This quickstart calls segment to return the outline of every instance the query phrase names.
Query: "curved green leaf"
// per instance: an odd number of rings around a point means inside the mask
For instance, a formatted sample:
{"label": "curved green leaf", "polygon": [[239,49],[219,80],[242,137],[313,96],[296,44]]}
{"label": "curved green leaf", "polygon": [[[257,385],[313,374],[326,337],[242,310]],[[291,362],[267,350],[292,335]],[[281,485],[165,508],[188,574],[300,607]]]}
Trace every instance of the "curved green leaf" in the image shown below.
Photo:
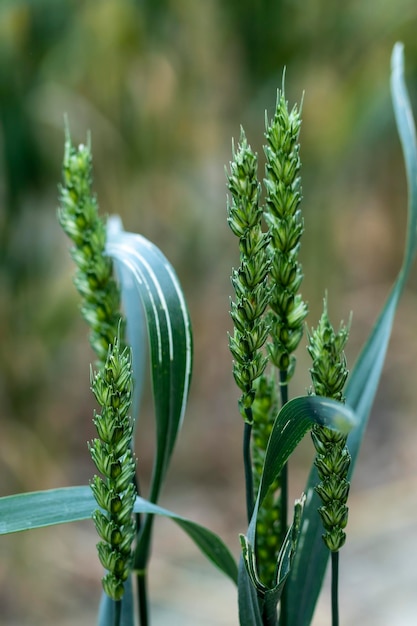
{"label": "curved green leaf", "polygon": [[[346,391],[346,398],[358,418],[358,425],[348,437],[348,444],[352,459],[350,474],[352,474],[363,437],[380,378],[390,337],[396,309],[415,257],[417,244],[417,147],[415,127],[410,103],[404,79],[403,45],[396,43],[392,55],[391,91],[397,127],[404,155],[409,195],[407,236],[404,258],[400,272],[384,307],[361,353],[349,379]],[[307,500],[302,523],[300,549],[296,554],[287,585],[288,599],[289,623],[293,626],[308,626],[311,622],[319,593],[321,589],[328,558],[328,551],[325,547],[321,537],[323,531],[317,510],[321,503],[313,487],[319,481],[314,467],[310,474],[306,488]]]}
{"label": "curved green leaf", "polygon": [[312,395],[295,398],[286,403],[279,412],[272,429],[266,452],[263,470],[260,482],[258,499],[260,507],[264,498],[272,484],[301,440],[314,423],[335,429],[346,434],[350,432],[356,423],[356,418],[349,406],[330,399]]}
{"label": "curved green leaf", "polygon": [[[129,285],[128,300],[126,304],[127,322],[128,326],[132,324],[139,310],[144,309],[148,331],[156,423],[156,452],[149,498],[153,503],[157,501],[184,415],[187,400],[192,368],[192,340],[190,319],[179,281],[170,263],[156,246],[140,235],[123,231],[120,223],[119,228],[115,227],[109,228],[106,251],[113,259],[119,269],[119,276],[123,282],[133,281],[134,289]],[[137,358],[136,352],[144,347],[133,343],[132,347],[134,363]],[[122,288],[122,293],[127,294],[127,288]]]}
{"label": "curved green leaf", "polygon": [[[149,496],[150,501],[156,503],[167,471],[177,436],[182,424],[187,401],[192,369],[192,340],[190,318],[180,284],[173,268],[159,249],[141,235],[124,232],[120,221],[108,229],[106,252],[114,259],[122,284],[122,295],[128,298],[124,304],[127,317],[128,334],[132,335],[133,324],[139,311],[144,311],[149,340],[153,392],[156,426],[156,449]],[[149,556],[153,519],[151,515],[147,515],[139,533],[135,554],[135,569],[145,569]],[[133,340],[132,346],[134,366],[141,359],[136,353],[144,348]],[[138,387],[142,381],[136,381]]]}
{"label": "curved green leaf", "polygon": [[[336,401],[316,396],[305,396],[293,399],[284,405],[278,414],[273,426],[267,447],[263,469],[253,513],[246,537],[241,538],[245,568],[240,567],[238,584],[240,619],[241,626],[249,626],[251,617],[257,618],[259,611],[267,611],[271,616],[275,610],[283,589],[284,583],[289,574],[298,538],[303,502],[296,502],[294,513],[294,522],[288,533],[278,558],[276,584],[271,588],[266,588],[257,575],[254,548],[256,544],[256,529],[258,513],[265,496],[298,444],[314,423],[349,434],[356,422],[355,416],[349,407]],[[248,590],[249,583],[253,586],[253,590],[249,595]]]}
{"label": "curved green leaf", "polygon": [[[97,508],[97,504],[89,486],[76,486],[43,491],[20,494],[0,498],[0,535],[71,522],[91,519],[93,512]],[[237,582],[237,565],[232,555],[221,539],[211,531],[196,523],[147,501],[137,496],[134,507],[134,512],[163,516],[172,519],[177,525],[183,529],[204,555],[235,583]]]}
{"label": "curved green leaf", "polygon": [[237,565],[229,550],[220,538],[211,531],[202,526],[183,517],[175,514],[166,509],[162,508],[137,496],[133,512],[160,515],[172,519],[176,524],[182,528],[206,556],[225,574],[234,582],[237,583]]}

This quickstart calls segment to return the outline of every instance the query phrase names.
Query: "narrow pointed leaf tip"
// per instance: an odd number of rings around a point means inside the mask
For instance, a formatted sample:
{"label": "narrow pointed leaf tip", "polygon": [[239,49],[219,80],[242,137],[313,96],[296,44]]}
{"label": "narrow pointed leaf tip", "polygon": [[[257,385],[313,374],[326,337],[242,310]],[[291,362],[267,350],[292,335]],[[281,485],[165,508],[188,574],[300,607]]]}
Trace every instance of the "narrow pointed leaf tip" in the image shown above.
{"label": "narrow pointed leaf tip", "polygon": [[404,77],[404,44],[397,42],[393,49],[391,60],[391,92],[398,133],[400,138],[404,157],[408,188],[408,200],[409,206],[406,250],[402,269],[405,282],[416,251],[417,243],[417,144],[415,123]]}

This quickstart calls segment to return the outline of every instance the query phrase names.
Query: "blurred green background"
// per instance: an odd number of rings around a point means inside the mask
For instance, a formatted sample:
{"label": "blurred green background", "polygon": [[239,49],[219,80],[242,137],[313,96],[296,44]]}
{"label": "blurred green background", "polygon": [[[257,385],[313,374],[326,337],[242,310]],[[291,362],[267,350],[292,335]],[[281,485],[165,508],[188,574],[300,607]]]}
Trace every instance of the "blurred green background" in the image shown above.
{"label": "blurred green background", "polygon": [[[186,420],[162,503],[203,522],[226,538],[237,555],[237,532],[245,530],[240,444],[242,430],[227,343],[231,267],[238,262],[236,243],[226,223],[225,165],[230,161],[232,136],[238,140],[241,123],[258,154],[262,178],[264,111],[272,112],[285,65],[287,96],[291,104],[304,96],[301,142],[305,228],[301,255],[305,274],[302,291],[310,307],[309,326],[317,324],[325,289],[329,292],[329,312],[335,325],[354,311],[348,359],[352,366],[400,266],[406,219],[406,181],[389,95],[390,53],[396,40],[405,43],[407,83],[417,112],[417,4],[411,0],[346,0],[343,4],[326,0],[203,0],[1,0],[0,7],[0,494],[86,483],[93,472],[85,441],[93,436],[92,415],[94,404],[89,388],[89,363],[94,360],[78,310],[79,299],[72,284],[73,268],[66,239],[57,224],[56,211],[64,138],[64,114],[68,116],[74,142],[84,142],[91,131],[94,160],[94,183],[102,214],[120,213],[126,229],[139,232],[156,243],[177,269],[191,312],[195,345],[194,376]],[[417,280],[414,276],[402,301],[379,393],[353,483],[349,540],[343,552],[341,602],[345,625],[414,624],[410,616],[417,575],[405,568],[416,527],[416,468]],[[100,595],[100,575],[91,523],[0,538],[0,623],[6,625],[91,624]],[[235,592],[167,522],[158,526],[151,580],[156,624],[237,624]],[[150,398],[145,396],[137,454],[145,485],[152,457],[152,416]],[[294,498],[302,488],[313,452],[310,441],[305,441],[292,465]],[[308,386],[308,361],[302,344],[291,394],[303,394]],[[329,624],[328,610],[325,606],[314,623]]]}

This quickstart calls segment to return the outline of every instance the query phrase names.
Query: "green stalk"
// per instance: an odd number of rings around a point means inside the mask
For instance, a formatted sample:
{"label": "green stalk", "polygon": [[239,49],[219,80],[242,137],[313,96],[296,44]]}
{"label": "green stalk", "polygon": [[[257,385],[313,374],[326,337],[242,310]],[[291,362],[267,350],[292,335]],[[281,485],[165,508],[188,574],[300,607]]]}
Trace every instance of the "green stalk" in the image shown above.
{"label": "green stalk", "polygon": [[150,622],[149,621],[148,598],[147,589],[147,574],[146,570],[142,570],[136,573],[137,588],[138,606],[139,622],[140,626],[148,626]]}
{"label": "green stalk", "polygon": [[[281,504],[280,506],[282,523],[281,526],[281,538],[280,545],[284,545],[283,544],[287,531],[288,493],[288,466],[286,463],[281,473],[280,483],[281,487],[280,500]],[[288,393],[287,372],[282,370],[280,372],[280,376],[281,406],[284,406],[288,401]]]}
{"label": "green stalk", "polygon": [[150,550],[150,544],[153,520],[153,516],[145,516],[143,524],[138,529],[138,539],[135,551],[133,568],[136,574],[139,621],[140,626],[145,626],[149,623],[148,612],[147,583],[146,585],[148,563]]}
{"label": "green stalk", "polygon": [[[288,464],[286,463],[281,471],[280,480],[280,513],[281,517],[280,540],[280,545],[282,546],[284,542],[287,530],[288,522],[287,518],[288,514]],[[288,393],[287,372],[284,370],[280,370],[280,380],[281,402],[281,406],[284,406],[288,401]],[[279,622],[280,626],[287,626],[288,621],[287,602],[287,595],[284,587],[283,593],[281,597]]]}
{"label": "green stalk", "polygon": [[339,626],[339,618],[338,597],[339,575],[339,551],[331,552],[331,565],[332,569],[331,588],[331,596],[332,618],[332,626]]}
{"label": "green stalk", "polygon": [[[148,626],[149,622],[149,612],[147,588],[147,573],[145,568],[142,569],[137,571],[136,572],[137,605],[138,617],[140,626]],[[138,513],[135,515],[136,525],[136,536],[138,536],[143,525],[142,515]],[[140,495],[139,479],[136,475],[135,480],[137,494]]]}
{"label": "green stalk", "polygon": [[252,423],[252,417],[249,421],[245,421],[244,427],[243,448],[244,471],[245,475],[246,504],[248,524],[250,523],[253,511],[254,505],[253,471],[251,455],[251,445]]}
{"label": "green stalk", "polygon": [[122,600],[117,600],[115,601],[114,602],[114,626],[120,626],[121,622],[121,618]]}

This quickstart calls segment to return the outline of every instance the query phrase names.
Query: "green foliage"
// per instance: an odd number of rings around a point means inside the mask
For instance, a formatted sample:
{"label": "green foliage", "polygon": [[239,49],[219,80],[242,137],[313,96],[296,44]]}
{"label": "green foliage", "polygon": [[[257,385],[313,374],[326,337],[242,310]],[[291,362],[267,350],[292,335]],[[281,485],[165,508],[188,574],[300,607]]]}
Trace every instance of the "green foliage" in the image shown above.
{"label": "green foliage", "polygon": [[[350,466],[349,479],[353,472],[379,382],[397,307],[410,272],[417,248],[417,151],[416,134],[410,102],[404,80],[404,69],[403,46],[396,43],[392,56],[391,90],[397,127],[402,145],[405,162],[409,195],[408,212],[408,224],[403,264],[386,302],[368,338],[350,375],[346,390],[346,401],[356,413],[358,424],[348,438],[348,446],[352,461]],[[308,499],[305,509],[301,531],[303,546],[297,553],[289,580],[288,589],[289,622],[295,626],[305,626],[311,623],[316,604],[322,585],[328,558],[328,553],[322,541],[320,522],[316,512],[320,504],[319,496],[313,492],[318,480],[317,471],[313,468],[307,481],[306,492]]]}
{"label": "green foliage", "polygon": [[[150,357],[156,426],[156,454],[150,492],[150,501],[157,501],[184,417],[192,372],[192,335],[189,314],[180,283],[173,268],[158,248],[142,236],[124,231],[120,223],[109,231],[106,252],[113,259],[122,279],[134,285],[132,290],[127,289],[123,291],[126,298],[126,310],[133,310],[146,320],[150,349]],[[135,390],[141,386],[134,370]],[[128,320],[128,333],[130,323],[134,324],[135,320]],[[136,348],[143,352],[144,346],[140,345]]]}
{"label": "green foliage", "polygon": [[[59,220],[76,245],[73,253],[78,269],[76,284],[84,300],[84,315],[92,327],[101,367],[90,383],[102,411],[93,418],[99,435],[89,447],[94,461],[102,477],[94,477],[91,485],[0,498],[0,535],[93,517],[101,539],[98,545],[99,557],[108,573],[103,586],[115,602],[102,601],[99,625],[135,624],[131,571],[139,581],[140,624],[147,624],[147,597],[142,584],[149,562],[153,520],[158,514],[171,519],[188,534],[205,556],[237,585],[240,626],[310,625],[324,575],[329,552],[321,538],[320,497],[325,501],[321,511],[329,538],[327,546],[338,551],[344,541],[345,497],[381,372],[397,305],[417,250],[417,152],[413,120],[403,77],[402,46],[396,45],[393,54],[392,91],[397,124],[404,152],[409,188],[409,218],[405,256],[399,276],[343,392],[347,374],[343,351],[348,331],[343,327],[335,334],[325,314],[310,338],[309,350],[313,358],[312,375],[315,394],[287,400],[288,381],[294,365],[292,354],[299,342],[307,309],[297,292],[303,275],[296,257],[304,224],[298,208],[300,197],[298,132],[300,121],[297,107],[289,113],[283,94],[279,94],[275,118],[267,127],[265,233],[262,226],[255,156],[243,133],[227,178],[232,198],[229,208],[229,225],[238,237],[241,265],[232,278],[237,298],[231,309],[236,331],[229,343],[235,360],[235,379],[242,393],[241,407],[245,418],[245,436],[254,440],[254,502],[249,508],[249,527],[241,539],[242,554],[239,566],[220,538],[204,527],[157,505],[185,413],[192,369],[192,341],[190,320],[183,292],[173,268],[159,250],[145,238],[123,231],[120,222],[111,222],[106,230],[97,213],[97,204],[91,189],[91,154],[88,146],[74,150],[67,139]],[[258,539],[272,508],[275,513],[283,504],[274,497],[289,459],[303,437],[311,428],[318,455],[304,492],[294,504],[292,524],[285,528],[286,510],[280,520],[280,544],[262,556],[263,543]],[[148,335],[156,429],[156,450],[148,499],[134,495],[135,465],[132,452],[133,438],[141,431],[137,412],[142,384],[145,329]],[[119,280],[122,304],[126,315],[126,333],[132,352],[121,349],[119,334],[119,288],[113,278],[113,263]],[[269,360],[284,373],[279,382],[262,374]],[[274,343],[272,350],[263,348],[271,324]],[[342,480],[334,480],[335,466],[342,467]],[[331,508],[335,499],[343,509],[340,515]],[[128,419],[133,394],[134,416]],[[269,303],[276,317],[266,314]],[[133,557],[130,545],[137,538]],[[126,590],[126,603],[118,602]]]}
{"label": "green foliage", "polygon": [[[316,423],[346,434],[355,426],[355,416],[348,407],[338,402],[316,396],[308,396],[293,399],[283,406],[276,419],[268,443],[263,470],[253,514],[248,529],[247,536],[241,538],[246,571],[240,568],[239,592],[247,594],[247,574],[257,594],[251,594],[252,610],[255,614],[259,611],[264,620],[264,624],[276,624],[276,610],[295,555],[300,527],[301,515],[304,504],[303,498],[295,503],[292,527],[288,531],[275,564],[274,582],[268,587],[260,580],[257,570],[255,549],[257,526],[259,511],[271,487],[292,453],[307,431]],[[247,608],[240,616],[242,626],[249,626],[250,622],[246,621],[248,599],[241,603]]]}
{"label": "green foliage", "polygon": [[[190,383],[192,366],[192,339],[189,315],[179,282],[173,269],[158,248],[142,237],[124,232],[119,225],[109,232],[107,251],[121,269],[121,277],[134,282],[135,289],[124,293],[137,304],[132,308],[132,301],[126,304],[129,310],[137,310],[138,306],[144,309],[149,339],[156,426],[156,448],[149,497],[150,502],[157,502],[163,484],[177,437],[183,421]],[[147,514],[138,526],[137,542],[134,559],[134,570],[141,572],[146,571],[150,550],[153,521],[153,515]],[[143,344],[137,347],[143,352]]]}
{"label": "green foliage", "polygon": [[[96,503],[92,492],[89,486],[70,487],[15,495],[0,498],[0,535],[18,532],[60,524],[91,519]],[[202,552],[233,581],[237,582],[237,566],[229,550],[215,534],[200,525],[137,496],[134,503],[133,512],[139,514],[149,514],[167,517],[172,520],[183,529]]]}

